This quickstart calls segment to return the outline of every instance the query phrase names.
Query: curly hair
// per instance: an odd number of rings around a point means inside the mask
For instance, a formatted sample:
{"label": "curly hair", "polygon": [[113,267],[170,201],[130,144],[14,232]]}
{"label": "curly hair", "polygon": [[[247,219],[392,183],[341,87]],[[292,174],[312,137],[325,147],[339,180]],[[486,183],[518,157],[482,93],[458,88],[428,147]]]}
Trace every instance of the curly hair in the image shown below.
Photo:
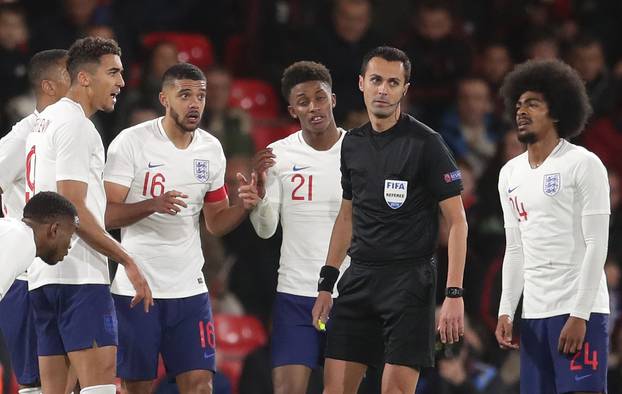
{"label": "curly hair", "polygon": [[49,191],[36,193],[26,204],[23,210],[23,217],[39,223],[49,223],[64,218],[74,221],[78,214],[76,208],[68,199],[57,193]]}
{"label": "curly hair", "polygon": [[67,70],[73,83],[79,71],[83,70],[85,66],[96,64],[100,64],[100,58],[105,55],[111,54],[121,56],[121,50],[116,41],[112,39],[108,39],[97,37],[87,37],[77,40],[72,44],[68,51]]}
{"label": "curly hair", "polygon": [[550,118],[557,120],[555,124],[559,137],[570,139],[580,134],[593,111],[583,82],[577,72],[564,62],[557,60],[530,60],[515,67],[513,71],[507,75],[499,92],[504,100],[506,113],[516,127],[516,103],[522,94],[528,91],[536,92],[543,95],[549,109]]}
{"label": "curly hair", "polygon": [[281,91],[286,101],[289,101],[289,96],[293,87],[301,83],[312,81],[318,81],[326,83],[332,90],[332,78],[328,69],[323,64],[311,61],[298,61],[287,67],[283,73],[281,80]]}

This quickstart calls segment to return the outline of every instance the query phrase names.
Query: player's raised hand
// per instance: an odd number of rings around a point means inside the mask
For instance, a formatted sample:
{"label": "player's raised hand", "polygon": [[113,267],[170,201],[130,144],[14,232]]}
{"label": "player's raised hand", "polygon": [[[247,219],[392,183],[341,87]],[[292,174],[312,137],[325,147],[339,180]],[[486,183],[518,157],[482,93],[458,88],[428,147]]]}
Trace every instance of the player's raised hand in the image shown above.
{"label": "player's raised hand", "polygon": [[581,350],[586,333],[586,320],[574,316],[570,316],[561,331],[558,346],[559,352],[567,354],[573,354]]}
{"label": "player's raised hand", "polygon": [[155,197],[151,200],[153,205],[152,209],[155,211],[153,212],[175,215],[182,210],[180,207],[187,208],[187,204],[181,199],[188,198],[187,195],[175,190],[171,190],[159,196]]}
{"label": "player's raised hand", "polygon": [[444,343],[453,343],[459,341],[464,334],[464,308],[463,299],[461,298],[445,298],[440,313],[439,318],[438,329],[441,340]]}
{"label": "player's raised hand", "polygon": [[253,170],[258,174],[257,179],[257,188],[260,198],[263,198],[265,195],[265,185],[267,178],[267,170],[271,167],[276,163],[275,159],[276,157],[273,152],[271,148],[266,148],[257,152],[254,157],[253,162]]}
{"label": "player's raised hand", "polygon": [[148,312],[150,307],[154,304],[151,290],[145,278],[136,263],[132,260],[125,262],[124,266],[126,274],[136,292],[135,296],[132,298],[130,307],[133,307],[143,300],[145,312]]}
{"label": "player's raised hand", "polygon": [[312,312],[312,321],[313,325],[317,330],[321,331],[325,331],[325,325],[328,320],[329,314],[332,307],[332,295],[327,291],[319,291],[318,296],[313,307]]}
{"label": "player's raised hand", "polygon": [[258,194],[257,189],[257,174],[253,171],[251,175],[250,183],[243,174],[239,173],[236,174],[239,183],[238,194],[239,199],[242,201],[243,207],[247,210],[252,210],[260,203],[261,199]]}
{"label": "player's raised hand", "polygon": [[512,342],[513,323],[509,315],[501,315],[498,320],[497,326],[495,331],[495,335],[500,347],[503,349],[518,349],[519,345]]}

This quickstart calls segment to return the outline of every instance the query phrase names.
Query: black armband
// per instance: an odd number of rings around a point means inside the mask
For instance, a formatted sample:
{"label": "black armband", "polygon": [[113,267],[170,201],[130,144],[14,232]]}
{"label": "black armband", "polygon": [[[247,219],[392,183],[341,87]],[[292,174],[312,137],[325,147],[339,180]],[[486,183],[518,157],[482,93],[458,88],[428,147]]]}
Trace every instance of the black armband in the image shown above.
{"label": "black armband", "polygon": [[324,265],[321,269],[320,273],[320,277],[318,281],[318,291],[327,291],[332,294],[335,283],[336,283],[340,273],[339,269],[329,265]]}

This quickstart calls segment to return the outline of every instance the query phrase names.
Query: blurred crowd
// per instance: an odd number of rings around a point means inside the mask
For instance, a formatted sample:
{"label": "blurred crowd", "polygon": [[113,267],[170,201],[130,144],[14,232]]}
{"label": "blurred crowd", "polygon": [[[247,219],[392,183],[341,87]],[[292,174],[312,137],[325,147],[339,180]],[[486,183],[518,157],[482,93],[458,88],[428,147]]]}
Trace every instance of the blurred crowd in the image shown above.
{"label": "blurred crowd", "polygon": [[[622,2],[613,0],[285,0],[47,0],[0,1],[0,137],[8,132],[12,124],[32,112],[35,102],[28,85],[26,68],[31,55],[42,49],[67,48],[77,38],[88,35],[115,38],[122,46],[126,85],[112,114],[97,113],[93,119],[106,147],[122,129],[164,114],[158,99],[161,75],[169,66],[184,60],[203,68],[208,80],[207,105],[202,127],[220,139],[228,160],[226,180],[230,190],[237,190],[236,172],[250,173],[254,152],[300,128],[287,114],[285,101],[280,97],[279,77],[286,66],[299,59],[320,61],[330,69],[337,100],[335,114],[338,125],[347,129],[363,124],[367,119],[357,81],[363,53],[383,43],[404,49],[413,62],[413,78],[401,108],[440,132],[453,152],[463,174],[463,198],[469,224],[469,246],[465,276],[465,307],[469,322],[463,343],[454,347],[439,346],[437,369],[425,371],[417,393],[518,393],[519,354],[501,351],[494,340],[504,242],[503,218],[497,192],[498,171],[505,162],[522,152],[497,91],[505,75],[517,64],[527,59],[561,58],[576,69],[585,82],[594,113],[585,131],[574,142],[595,152],[608,168],[611,196],[610,248],[605,268],[611,297],[609,376],[609,393],[622,393],[622,321],[620,317],[620,281],[622,274],[622,203],[621,199],[622,149],[622,33]],[[229,391],[244,393],[271,393],[267,343],[272,302],[275,294],[280,242],[279,233],[269,240],[259,240],[248,221],[222,239],[203,233],[205,268],[214,309],[223,321],[218,331],[220,366]],[[441,228],[439,248],[439,303],[443,296],[446,267],[446,236]],[[5,352],[0,344],[0,357],[5,391],[10,387],[10,369]],[[377,373],[369,373],[362,391],[377,392]],[[249,339],[230,334],[246,327],[253,327]],[[322,375],[318,375],[309,392],[320,390]],[[160,392],[172,389],[163,376]]]}

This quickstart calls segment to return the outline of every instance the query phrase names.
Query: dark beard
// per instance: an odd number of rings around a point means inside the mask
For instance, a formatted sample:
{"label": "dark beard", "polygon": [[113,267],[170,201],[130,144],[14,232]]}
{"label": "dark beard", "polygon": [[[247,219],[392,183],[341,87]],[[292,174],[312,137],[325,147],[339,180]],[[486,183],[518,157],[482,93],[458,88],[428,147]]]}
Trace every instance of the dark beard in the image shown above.
{"label": "dark beard", "polygon": [[522,134],[518,133],[517,138],[521,143],[527,144],[531,144],[536,143],[537,139],[535,134],[531,132],[529,132]]}
{"label": "dark beard", "polygon": [[185,132],[193,132],[197,129],[193,128],[189,128],[182,123],[180,119],[180,115],[171,107],[170,110],[171,116],[172,118],[175,122],[178,127]]}

